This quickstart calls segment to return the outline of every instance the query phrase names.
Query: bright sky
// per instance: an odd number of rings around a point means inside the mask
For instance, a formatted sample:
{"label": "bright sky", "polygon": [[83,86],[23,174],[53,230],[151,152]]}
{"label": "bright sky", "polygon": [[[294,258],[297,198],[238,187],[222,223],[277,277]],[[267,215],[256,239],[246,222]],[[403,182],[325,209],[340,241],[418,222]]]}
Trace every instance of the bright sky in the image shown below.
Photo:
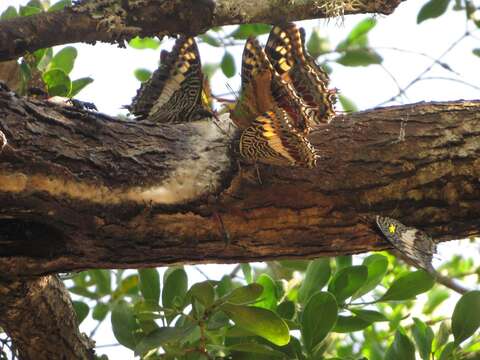
{"label": "bright sky", "polygon": [[[389,16],[377,16],[378,24],[369,34],[370,44],[378,50],[384,58],[384,67],[394,76],[401,86],[405,86],[430,64],[433,60],[418,55],[391,50],[394,48],[425,53],[435,58],[441,54],[465,32],[465,12],[449,12],[438,19],[426,21],[420,25],[416,26],[416,16],[422,2],[410,0],[400,4],[395,13]],[[135,68],[147,68],[154,71],[158,63],[160,50],[145,50],[121,49],[114,46],[99,43],[96,45],[76,44],[79,53],[71,79],[90,76],[96,80],[78,95],[79,100],[94,102],[100,111],[113,115],[121,113],[120,107],[130,102],[140,84],[133,75]],[[332,64],[333,72],[331,76],[332,86],[337,87],[341,93],[353,100],[362,109],[374,107],[398,92],[395,83],[380,66],[358,67],[345,67],[341,65]],[[480,91],[456,82],[440,80],[418,82],[408,92],[408,98],[405,103],[436,100],[480,99]],[[472,48],[480,48],[480,32],[476,31],[476,37],[465,40],[443,59],[464,80],[480,88],[480,58],[472,55]],[[346,16],[343,24],[334,20],[327,22],[323,20],[302,22],[302,26],[306,27],[308,35],[312,26],[320,26],[321,33],[327,35],[334,45],[344,38],[352,27],[367,15]],[[238,89],[240,82],[240,75],[228,80],[218,71],[211,81],[214,94],[228,93],[227,83],[234,89]],[[478,254],[478,246],[460,247],[456,242],[440,246],[440,258],[448,259],[454,253],[471,253]],[[200,51],[203,64],[218,62],[223,55],[223,50],[200,43]],[[111,359],[133,359],[133,353],[122,347],[99,349],[98,354],[106,353]],[[211,279],[218,279],[225,273],[231,270],[232,266],[220,265],[200,267]],[[107,320],[97,333],[98,345],[115,343]],[[28,0],[2,0],[0,4],[0,13],[10,5],[16,6],[25,4]],[[196,269],[189,270],[189,279],[192,283],[205,279]],[[240,55],[243,49],[239,46],[229,50],[236,56],[238,74],[240,70]],[[452,74],[438,67],[428,76],[443,76],[452,77]],[[88,334],[95,322],[87,320],[80,327]],[[165,41],[161,48],[171,49],[172,41]]]}

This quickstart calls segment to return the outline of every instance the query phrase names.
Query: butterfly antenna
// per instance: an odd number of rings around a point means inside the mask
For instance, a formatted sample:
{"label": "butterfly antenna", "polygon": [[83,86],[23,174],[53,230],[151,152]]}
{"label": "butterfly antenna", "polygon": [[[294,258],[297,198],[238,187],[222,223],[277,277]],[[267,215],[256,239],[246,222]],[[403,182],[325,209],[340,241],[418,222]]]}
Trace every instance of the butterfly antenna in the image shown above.
{"label": "butterfly antenna", "polygon": [[236,91],[233,90],[233,89],[227,81],[226,86],[230,91],[230,95],[233,95],[235,98],[235,102],[238,102],[239,101],[239,97]]}

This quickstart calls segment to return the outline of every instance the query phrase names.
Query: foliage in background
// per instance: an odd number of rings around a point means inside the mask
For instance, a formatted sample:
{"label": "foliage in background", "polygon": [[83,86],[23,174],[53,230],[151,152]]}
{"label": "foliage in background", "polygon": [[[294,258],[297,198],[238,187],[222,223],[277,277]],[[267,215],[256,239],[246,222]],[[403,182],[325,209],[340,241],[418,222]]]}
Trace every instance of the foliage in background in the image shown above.
{"label": "foliage in background", "polygon": [[[20,87],[14,90],[23,95],[32,93],[35,94],[40,90],[50,97],[57,96],[72,98],[76,96],[80,91],[88,85],[93,82],[93,78],[87,77],[71,80],[69,75],[73,68],[77,55],[77,51],[73,46],[68,46],[63,48],[54,54],[53,48],[40,49],[23,57],[20,63]],[[31,0],[24,6],[20,6],[18,10],[12,6],[8,7],[0,16],[0,20],[9,19],[20,16],[28,16],[37,14],[43,11],[56,11],[62,9],[66,6],[71,6],[71,0],[62,0],[50,6],[49,1]]]}
{"label": "foliage in background", "polygon": [[[243,359],[368,359],[372,360],[391,359],[414,360],[417,355],[423,360],[442,359],[471,359],[480,356],[480,291],[471,291],[460,298],[451,314],[437,311],[449,296],[449,292],[434,282],[430,275],[422,270],[411,271],[392,256],[384,253],[376,253],[362,258],[359,265],[352,265],[352,256],[310,261],[287,261],[273,262],[261,267],[253,267],[245,263],[217,281],[207,280],[189,285],[187,273],[182,267],[167,268],[162,277],[157,269],[146,269],[135,271],[123,271],[89,270],[76,275],[68,282],[70,291],[79,296],[74,306],[81,321],[89,315],[100,323],[111,317],[111,325],[117,341],[145,359],[209,359],[220,358]],[[471,260],[455,257],[443,265],[443,271],[460,276],[480,273]],[[415,300],[417,296],[425,293],[422,300]],[[462,268],[463,274],[456,271],[457,267]]]}

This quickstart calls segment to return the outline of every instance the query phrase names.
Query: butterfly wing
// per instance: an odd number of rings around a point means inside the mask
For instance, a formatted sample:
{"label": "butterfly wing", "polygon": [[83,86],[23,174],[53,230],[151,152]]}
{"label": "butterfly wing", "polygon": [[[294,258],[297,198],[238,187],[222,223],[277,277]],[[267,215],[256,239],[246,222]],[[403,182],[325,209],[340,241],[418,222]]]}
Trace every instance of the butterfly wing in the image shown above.
{"label": "butterfly wing", "polygon": [[277,106],[270,110],[255,118],[251,126],[244,130],[240,139],[240,152],[243,157],[251,161],[282,166],[295,166],[311,168],[315,167],[317,155],[314,148],[307,139],[294,128],[290,117],[285,110]]}
{"label": "butterfly wing", "polygon": [[231,113],[231,120],[241,129],[245,129],[250,126],[253,120],[257,115],[262,113],[267,110],[268,106],[265,106],[265,95],[269,93],[268,86],[270,82],[270,75],[268,69],[269,64],[265,62],[262,55],[263,51],[260,47],[256,39],[252,38],[248,38],[246,42],[242,56],[241,79],[241,86],[240,97]]}
{"label": "butterfly wing", "polygon": [[336,100],[336,91],[328,89],[329,78],[327,74],[305,50],[304,42],[305,34],[303,30],[298,28],[292,22],[275,26],[271,30],[265,51],[276,72],[286,81],[292,84],[295,90],[307,105],[313,109],[312,116],[308,117],[308,127],[313,127],[319,124],[330,122],[335,114],[334,108],[334,104]]}
{"label": "butterfly wing", "polygon": [[195,40],[191,37],[179,37],[170,53],[162,52],[160,66],[152,75],[151,79],[142,85],[132,103],[132,113],[142,118],[148,118],[154,121],[169,123],[175,123],[191,121],[210,116],[211,112],[202,102],[202,95],[203,77],[199,52]]}
{"label": "butterfly wing", "polygon": [[302,132],[307,132],[307,120],[309,108],[298,95],[292,85],[282,79],[273,67],[257,40],[253,38],[249,38],[246,43],[242,58],[242,86],[240,99],[231,114],[232,119],[239,128],[244,129],[250,126],[255,117],[277,106],[286,110],[290,117],[290,123],[298,130]]}
{"label": "butterfly wing", "polygon": [[433,256],[436,252],[436,245],[432,238],[418,229],[412,227],[408,227],[397,220],[388,217],[376,216],[376,222],[378,227],[390,243],[402,254],[417,266],[429,271],[433,269],[431,264]]}

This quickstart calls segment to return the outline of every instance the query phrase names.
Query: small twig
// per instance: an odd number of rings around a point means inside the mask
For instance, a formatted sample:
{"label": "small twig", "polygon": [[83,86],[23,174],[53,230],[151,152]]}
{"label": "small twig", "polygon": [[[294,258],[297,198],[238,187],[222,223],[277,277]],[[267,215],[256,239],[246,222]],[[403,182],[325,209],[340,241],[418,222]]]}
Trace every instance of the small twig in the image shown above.
{"label": "small twig", "polygon": [[442,275],[435,271],[434,273],[431,273],[434,277],[437,282],[454,291],[462,295],[471,290],[467,288],[466,288],[461,285],[457,283],[452,279],[448,277]]}
{"label": "small twig", "polygon": [[395,95],[377,105],[378,106],[384,105],[390,102],[395,100],[404,93],[412,86],[417,82],[421,80],[421,78],[433,68],[436,64],[440,64],[443,68],[448,69],[446,66],[439,61],[444,57],[451,51],[464,39],[470,35],[470,32],[467,31],[459,38],[455,41],[436,59],[429,65],[418,75],[412,80]]}
{"label": "small twig", "polygon": [[431,80],[443,80],[457,82],[470,87],[476,90],[480,91],[480,87],[463,80],[454,78],[446,77],[424,77],[418,81]]}

